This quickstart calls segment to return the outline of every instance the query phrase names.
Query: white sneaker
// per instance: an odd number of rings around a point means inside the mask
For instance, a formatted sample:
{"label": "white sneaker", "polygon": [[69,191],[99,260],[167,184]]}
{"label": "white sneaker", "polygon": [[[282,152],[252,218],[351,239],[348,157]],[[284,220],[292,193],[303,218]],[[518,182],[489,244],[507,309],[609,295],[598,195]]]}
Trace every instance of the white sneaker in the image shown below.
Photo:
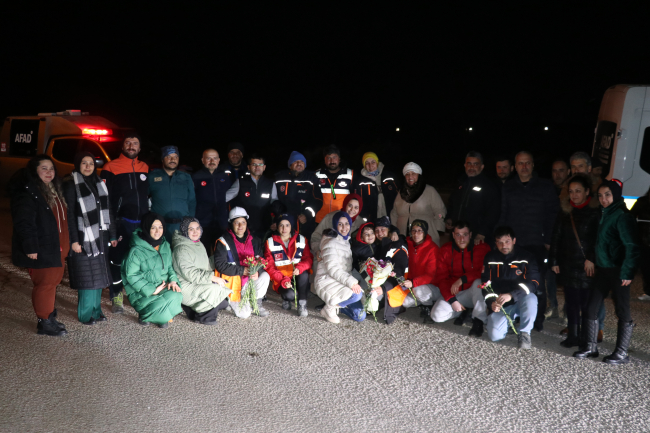
{"label": "white sneaker", "polygon": [[639,300],[644,301],[650,301],[650,295],[646,294],[641,295],[643,296],[638,297]]}
{"label": "white sneaker", "polygon": [[320,313],[326,320],[332,323],[340,323],[340,320],[337,314],[336,308],[328,305],[326,305],[321,309]]}

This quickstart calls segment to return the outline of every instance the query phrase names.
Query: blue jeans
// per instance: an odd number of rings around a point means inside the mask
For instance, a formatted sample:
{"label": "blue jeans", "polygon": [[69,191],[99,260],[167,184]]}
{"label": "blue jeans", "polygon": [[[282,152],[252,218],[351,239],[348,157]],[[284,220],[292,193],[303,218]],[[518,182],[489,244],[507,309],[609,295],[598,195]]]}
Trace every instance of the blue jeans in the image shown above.
{"label": "blue jeans", "polygon": [[366,317],[366,313],[364,310],[364,306],[361,299],[364,293],[354,294],[346,300],[339,303],[340,311],[353,320],[358,322],[362,322]]}
{"label": "blue jeans", "polygon": [[[515,317],[520,317],[520,321],[519,332],[523,332],[528,333],[532,330],[537,313],[537,306],[538,302],[536,294],[530,293],[516,303],[508,306],[504,308],[514,322]],[[488,316],[487,329],[488,336],[491,341],[498,341],[503,339],[507,334],[509,324],[502,310],[497,313],[492,313]]]}

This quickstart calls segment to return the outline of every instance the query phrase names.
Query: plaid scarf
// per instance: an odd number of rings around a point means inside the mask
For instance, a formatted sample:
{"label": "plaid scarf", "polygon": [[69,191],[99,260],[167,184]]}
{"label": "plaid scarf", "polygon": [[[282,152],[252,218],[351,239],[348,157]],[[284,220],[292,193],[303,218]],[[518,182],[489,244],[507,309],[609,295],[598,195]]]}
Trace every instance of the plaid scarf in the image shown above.
{"label": "plaid scarf", "polygon": [[110,219],[108,197],[108,192],[104,182],[95,176],[97,180],[96,187],[99,197],[95,197],[92,190],[86,183],[82,174],[73,171],[72,176],[74,181],[77,199],[75,206],[78,215],[77,220],[77,227],[83,238],[83,247],[89,257],[98,255],[103,249],[101,245],[102,240],[100,230],[108,230],[110,223]]}

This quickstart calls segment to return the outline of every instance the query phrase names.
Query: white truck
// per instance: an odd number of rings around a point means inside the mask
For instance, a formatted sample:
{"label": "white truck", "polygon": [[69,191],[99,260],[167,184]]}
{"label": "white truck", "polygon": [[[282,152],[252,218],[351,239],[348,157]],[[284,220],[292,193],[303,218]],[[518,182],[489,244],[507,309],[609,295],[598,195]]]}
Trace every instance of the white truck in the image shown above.
{"label": "white truck", "polygon": [[100,168],[107,162],[118,157],[120,153],[125,132],[130,128],[121,128],[103,117],[90,115],[79,110],[67,110],[62,112],[52,113],[40,113],[36,116],[18,116],[6,118],[0,136],[0,185],[6,185],[8,180],[18,169],[25,167],[30,158],[39,154],[45,154],[53,158],[59,176],[63,177],[74,169],[74,155],[80,151],[88,151],[96,157],[96,166]]}
{"label": "white truck", "polygon": [[650,186],[650,85],[615,85],[606,90],[599,111],[592,154],[593,158],[597,158],[604,164],[603,173],[607,179],[617,178],[623,182],[623,195],[628,207],[631,208],[636,199],[646,194]]}

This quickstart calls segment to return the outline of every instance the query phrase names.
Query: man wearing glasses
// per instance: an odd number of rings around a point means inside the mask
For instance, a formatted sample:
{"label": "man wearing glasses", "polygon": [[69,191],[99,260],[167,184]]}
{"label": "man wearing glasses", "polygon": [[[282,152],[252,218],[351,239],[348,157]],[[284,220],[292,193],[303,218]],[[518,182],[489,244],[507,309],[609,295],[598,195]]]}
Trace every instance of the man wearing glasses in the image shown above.
{"label": "man wearing glasses", "polygon": [[239,192],[234,205],[244,208],[249,216],[248,222],[248,227],[253,235],[262,238],[272,223],[271,212],[270,207],[272,202],[278,200],[276,186],[274,182],[263,175],[266,167],[265,158],[259,155],[253,154],[248,161],[248,173],[244,174],[240,174],[239,183]]}
{"label": "man wearing glasses", "polygon": [[472,315],[473,323],[469,335],[477,338],[482,336],[487,317],[486,306],[482,292],[480,288],[484,258],[490,251],[490,247],[485,243],[474,244],[469,222],[465,221],[455,221],[452,232],[453,240],[440,247],[436,269],[435,284],[439,288],[442,298],[437,301],[431,310],[431,318],[436,322],[443,322],[455,317],[454,324],[462,326],[468,309],[472,309]]}

